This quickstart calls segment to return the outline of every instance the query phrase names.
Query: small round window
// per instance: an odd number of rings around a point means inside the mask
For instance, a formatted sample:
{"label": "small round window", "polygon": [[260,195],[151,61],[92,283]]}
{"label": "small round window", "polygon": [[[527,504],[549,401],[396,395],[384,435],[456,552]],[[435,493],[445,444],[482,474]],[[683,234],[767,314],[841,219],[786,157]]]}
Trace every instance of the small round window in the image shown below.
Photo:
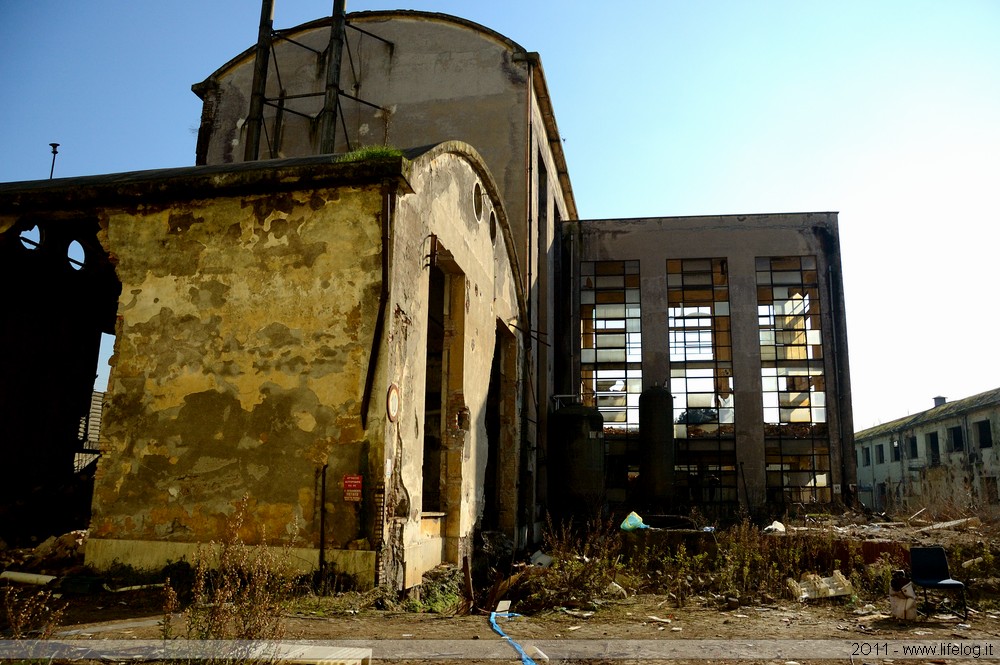
{"label": "small round window", "polygon": [[67,249],[67,256],[70,266],[75,270],[80,270],[84,267],[86,260],[86,254],[83,246],[78,240],[73,240],[69,245]]}
{"label": "small round window", "polygon": [[475,216],[478,222],[482,220],[483,210],[483,191],[480,183],[476,182],[473,193],[473,200]]}
{"label": "small round window", "polygon": [[39,227],[36,225],[28,229],[21,232],[19,238],[23,246],[28,249],[33,250],[38,249],[41,243],[41,233]]}

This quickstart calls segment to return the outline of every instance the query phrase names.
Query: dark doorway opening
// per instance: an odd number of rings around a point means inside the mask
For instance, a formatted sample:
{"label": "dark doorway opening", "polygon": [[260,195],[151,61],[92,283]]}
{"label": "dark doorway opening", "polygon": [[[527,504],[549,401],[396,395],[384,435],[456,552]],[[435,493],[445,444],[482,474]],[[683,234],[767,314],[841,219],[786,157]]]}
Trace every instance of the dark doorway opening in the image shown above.
{"label": "dark doorway opening", "polygon": [[94,472],[99,451],[96,445],[103,397],[94,393],[102,339],[114,335],[120,285],[108,255],[98,241],[99,223],[93,218],[67,220],[35,219],[23,221],[0,235],[0,274],[5,285],[0,301],[3,313],[0,325],[0,342],[8,353],[0,379],[0,430],[3,434],[4,463],[0,472],[0,537],[12,546],[25,545],[89,525]]}

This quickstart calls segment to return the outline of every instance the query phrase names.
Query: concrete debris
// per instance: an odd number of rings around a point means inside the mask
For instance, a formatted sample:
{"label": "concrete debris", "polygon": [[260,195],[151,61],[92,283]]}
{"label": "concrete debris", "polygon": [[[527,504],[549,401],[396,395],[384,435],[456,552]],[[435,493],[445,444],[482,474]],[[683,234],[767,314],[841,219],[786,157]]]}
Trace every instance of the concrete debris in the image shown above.
{"label": "concrete debris", "polygon": [[954,529],[958,527],[971,528],[979,527],[982,523],[980,519],[976,517],[967,518],[936,523],[916,530],[919,532],[924,532],[941,529]]}

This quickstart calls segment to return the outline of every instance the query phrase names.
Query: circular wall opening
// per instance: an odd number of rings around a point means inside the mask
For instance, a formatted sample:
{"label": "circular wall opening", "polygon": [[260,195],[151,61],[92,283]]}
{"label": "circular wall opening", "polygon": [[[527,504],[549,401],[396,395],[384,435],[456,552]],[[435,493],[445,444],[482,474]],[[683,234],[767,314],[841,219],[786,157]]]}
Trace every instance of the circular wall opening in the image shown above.
{"label": "circular wall opening", "polygon": [[481,221],[483,212],[483,191],[480,183],[476,182],[473,193],[473,198],[474,210],[477,221]]}
{"label": "circular wall opening", "polygon": [[84,267],[86,260],[86,254],[83,246],[78,240],[73,240],[69,245],[67,249],[67,256],[70,266],[75,270],[80,270]]}
{"label": "circular wall opening", "polygon": [[28,249],[33,250],[38,249],[41,243],[41,234],[39,226],[35,225],[30,228],[21,232],[19,238],[23,246]]}

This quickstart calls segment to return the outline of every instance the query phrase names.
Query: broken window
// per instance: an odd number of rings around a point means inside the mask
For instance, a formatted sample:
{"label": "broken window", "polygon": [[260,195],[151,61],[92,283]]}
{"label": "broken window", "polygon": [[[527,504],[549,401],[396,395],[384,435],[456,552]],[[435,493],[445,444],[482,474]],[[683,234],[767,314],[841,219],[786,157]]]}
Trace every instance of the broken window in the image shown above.
{"label": "broken window", "polygon": [[948,450],[951,452],[964,450],[964,433],[961,426],[948,427],[946,431]]}
{"label": "broken window", "polygon": [[919,454],[917,440],[916,436],[911,436],[907,438],[908,452],[908,459],[915,459],[919,458]]}
{"label": "broken window", "polygon": [[926,434],[925,435],[925,442],[930,460],[929,461],[931,466],[937,466],[941,464],[940,453],[939,440],[937,432],[931,432]]}
{"label": "broken window", "polygon": [[677,443],[675,478],[680,488],[677,495],[684,497],[686,484],[688,497],[693,504],[738,501],[734,427],[735,415],[728,263],[724,258],[700,259],[668,260],[666,265],[668,300],[667,316],[670,369],[669,389],[673,397],[674,434]]}
{"label": "broken window", "polygon": [[991,424],[988,419],[974,422],[975,432],[976,430],[977,443],[979,448],[988,448],[993,446],[993,440]]}
{"label": "broken window", "polygon": [[827,411],[819,275],[815,256],[757,257],[756,276],[763,410],[765,429],[766,480],[769,501],[777,503],[802,502],[828,502],[832,500],[830,447],[827,426]]}
{"label": "broken window", "polygon": [[891,453],[892,461],[901,461],[901,446],[899,441],[895,439],[892,443]]}
{"label": "broken window", "polygon": [[880,465],[885,463],[885,459],[884,450],[883,444],[877,444],[875,447],[876,464]]}
{"label": "broken window", "polygon": [[638,403],[642,388],[641,361],[641,323],[639,269],[639,261],[581,262],[581,395],[584,404],[598,408],[604,419],[604,427],[610,432],[626,433],[638,431]]}
{"label": "broken window", "polygon": [[871,465],[871,453],[870,448],[864,447],[862,451],[863,462],[863,466],[867,467]]}

